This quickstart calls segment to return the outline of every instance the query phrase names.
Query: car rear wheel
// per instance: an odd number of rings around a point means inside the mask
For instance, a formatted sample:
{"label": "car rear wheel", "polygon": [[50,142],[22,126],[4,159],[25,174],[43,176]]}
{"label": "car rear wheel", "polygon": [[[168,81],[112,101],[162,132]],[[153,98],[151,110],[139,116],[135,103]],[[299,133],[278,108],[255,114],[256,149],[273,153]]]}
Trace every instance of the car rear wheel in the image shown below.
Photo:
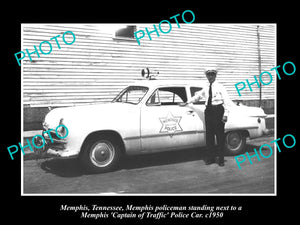
{"label": "car rear wheel", "polygon": [[246,136],[240,131],[229,131],[231,132],[227,132],[225,138],[225,147],[227,154],[232,155],[236,155],[241,154],[244,150],[244,149],[246,142]]}
{"label": "car rear wheel", "polygon": [[87,141],[86,145],[84,146],[82,154],[80,154],[80,161],[84,168],[90,172],[97,173],[107,172],[114,170],[118,166],[121,156],[121,149],[120,145],[117,140],[110,137],[103,136],[97,137],[95,136]]}

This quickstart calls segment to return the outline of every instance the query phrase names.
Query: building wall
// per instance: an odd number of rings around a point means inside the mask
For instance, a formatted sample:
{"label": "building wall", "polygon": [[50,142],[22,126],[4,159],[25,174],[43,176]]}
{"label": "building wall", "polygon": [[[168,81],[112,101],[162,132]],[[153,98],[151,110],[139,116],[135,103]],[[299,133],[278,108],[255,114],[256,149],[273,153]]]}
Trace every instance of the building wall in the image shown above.
{"label": "building wall", "polygon": [[[276,24],[188,24],[182,23],[179,29],[176,24],[172,24],[172,30],[167,34],[160,33],[160,38],[155,33],[151,33],[152,41],[145,34],[140,46],[135,39],[114,38],[114,34],[121,24],[22,24],[22,50],[34,51],[34,45],[38,47],[41,41],[49,40],[52,45],[52,52],[47,55],[40,54],[39,59],[36,54],[31,55],[33,62],[27,57],[22,60],[23,105],[27,112],[34,110],[39,111],[32,108],[57,107],[111,101],[118,92],[135,79],[139,78],[141,69],[148,67],[152,70],[159,71],[159,79],[179,79],[206,80],[202,69],[210,65],[217,65],[219,69],[218,80],[225,85],[232,99],[246,102],[259,100],[259,89],[253,84],[253,92],[246,90],[242,91],[242,97],[238,96],[234,83],[247,80],[254,81],[253,75],[259,75],[258,33],[259,33],[261,64],[261,71],[268,71],[275,66],[276,42]],[[275,95],[275,82],[273,81],[270,85],[262,87],[262,99],[274,101]],[[71,45],[65,45],[60,37],[66,31],[72,31],[76,37],[76,41]],[[137,24],[137,30],[154,29],[152,24]],[[60,34],[58,39],[61,49],[57,47],[55,41],[49,39]],[[168,26],[164,23],[163,30],[169,30]],[[72,39],[71,35],[65,35],[66,39]],[[47,43],[42,49],[47,52]],[[273,77],[276,77],[273,70]],[[25,120],[30,121],[30,117]]]}

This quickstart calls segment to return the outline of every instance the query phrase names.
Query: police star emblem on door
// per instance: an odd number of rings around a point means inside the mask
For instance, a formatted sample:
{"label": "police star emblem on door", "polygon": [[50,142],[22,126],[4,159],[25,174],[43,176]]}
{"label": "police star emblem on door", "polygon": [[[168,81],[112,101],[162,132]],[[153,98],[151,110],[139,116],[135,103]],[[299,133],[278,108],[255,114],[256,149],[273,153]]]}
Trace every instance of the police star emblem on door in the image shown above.
{"label": "police star emblem on door", "polygon": [[176,133],[182,131],[182,129],[180,125],[180,122],[182,117],[180,116],[173,116],[171,112],[168,112],[167,116],[159,119],[162,124],[162,126],[160,130],[160,133],[168,133],[170,136],[171,137]]}

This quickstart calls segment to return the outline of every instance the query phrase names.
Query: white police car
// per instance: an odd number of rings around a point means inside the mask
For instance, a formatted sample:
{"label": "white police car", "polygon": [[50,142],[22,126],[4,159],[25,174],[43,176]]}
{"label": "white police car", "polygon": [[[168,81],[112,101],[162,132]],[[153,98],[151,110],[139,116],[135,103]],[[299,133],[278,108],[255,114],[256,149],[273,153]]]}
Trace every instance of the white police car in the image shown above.
{"label": "white police car", "polygon": [[[60,108],[54,109],[47,114],[43,125],[45,131],[52,129],[63,123],[68,129],[68,136],[62,140],[55,139],[50,143],[49,132],[44,132],[44,137],[47,143],[44,150],[49,154],[61,157],[79,157],[79,161],[91,172],[106,172],[116,168],[123,154],[141,154],[192,148],[205,146],[204,101],[182,107],[178,104],[185,102],[192,97],[194,93],[202,89],[205,84],[200,82],[195,83],[195,81],[149,80],[143,80],[137,81],[123,90],[109,103],[93,105]],[[234,105],[230,109],[228,120],[225,126],[226,138],[226,150],[228,154],[235,155],[242,152],[246,142],[246,137],[254,138],[262,136],[265,130],[265,119],[266,115],[261,108]]]}

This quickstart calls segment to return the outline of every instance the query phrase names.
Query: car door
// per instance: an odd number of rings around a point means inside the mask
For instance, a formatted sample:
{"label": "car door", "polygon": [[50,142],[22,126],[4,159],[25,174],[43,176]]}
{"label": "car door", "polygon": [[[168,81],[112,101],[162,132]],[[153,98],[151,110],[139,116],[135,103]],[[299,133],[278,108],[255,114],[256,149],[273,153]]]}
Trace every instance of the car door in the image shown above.
{"label": "car door", "polygon": [[[205,101],[204,99],[200,99],[200,100],[188,106],[195,111],[201,120],[202,121],[204,130],[205,130],[205,120],[204,116],[205,106]],[[192,97],[198,92],[202,90],[202,87],[199,87],[191,86],[188,91],[190,92],[190,96]]]}
{"label": "car door", "polygon": [[179,106],[179,103],[186,102],[187,100],[186,87],[162,87],[155,90],[146,102],[141,108],[141,137],[142,151],[154,152],[159,151],[163,151],[195,147],[197,146],[204,145],[203,127],[203,123],[197,114],[192,108]]}

